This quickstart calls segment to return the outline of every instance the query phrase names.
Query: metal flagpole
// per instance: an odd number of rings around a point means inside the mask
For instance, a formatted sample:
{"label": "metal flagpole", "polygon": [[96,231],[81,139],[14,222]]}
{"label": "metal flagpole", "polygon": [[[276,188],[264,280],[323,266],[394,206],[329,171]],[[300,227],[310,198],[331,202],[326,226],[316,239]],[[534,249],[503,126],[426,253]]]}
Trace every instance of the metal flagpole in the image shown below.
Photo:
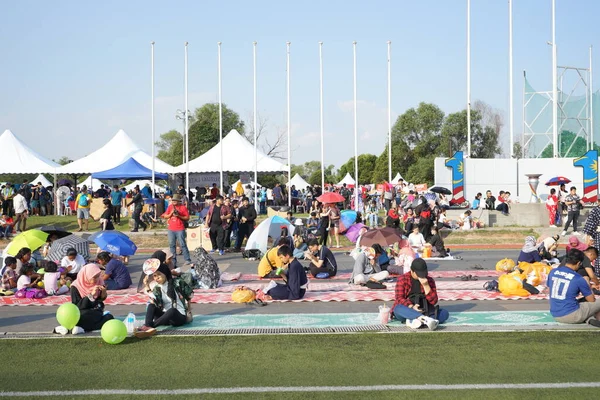
{"label": "metal flagpole", "polygon": [[184,79],[184,96],[185,132],[185,140],[186,174],[186,197],[188,197],[188,208],[190,203],[189,194],[190,190],[189,185],[189,127],[188,92],[188,42],[185,42],[185,46]]}
{"label": "metal flagpole", "polygon": [[151,118],[152,150],[152,188],[153,198],[156,195],[155,190],[155,127],[155,100],[154,63],[154,47],[155,43],[153,40],[151,43],[151,98]]}
{"label": "metal flagpole", "polygon": [[508,0],[509,10],[509,154],[511,159],[514,155],[514,107],[513,103],[514,99],[513,94],[513,7],[512,0]]}
{"label": "metal flagpole", "polygon": [[388,119],[388,182],[391,183],[392,179],[392,152],[391,117],[391,41],[387,41],[387,85]]}
{"label": "metal flagpole", "polygon": [[290,103],[290,44],[289,40],[286,44],[286,68],[287,76],[286,80],[287,102],[287,126],[288,168],[288,207],[291,207],[291,202],[292,198],[291,193],[291,126]]}
{"label": "metal flagpole", "polygon": [[319,56],[320,78],[320,88],[319,92],[320,104],[320,128],[321,150],[321,187],[324,191],[325,183],[325,176],[324,153],[324,126],[323,103],[323,69],[322,48],[323,42],[319,42]]}
{"label": "metal flagpole", "polygon": [[358,211],[359,203],[359,199],[358,195],[359,191],[358,168],[358,139],[357,116],[357,87],[356,83],[357,79],[356,54],[356,46],[357,42],[355,40],[353,43],[353,92],[354,124],[355,158],[355,188],[354,192],[355,200],[355,211],[359,212]]}
{"label": "metal flagpole", "polygon": [[218,91],[219,113],[219,136],[220,158],[220,193],[223,194],[223,147],[222,143],[223,139],[222,112],[222,89],[221,66],[221,42],[218,42]]}
{"label": "metal flagpole", "polygon": [[470,15],[471,1],[467,0],[467,154],[469,158],[471,155],[471,54],[470,31]]}
{"label": "metal flagpole", "polygon": [[555,29],[556,15],[556,4],[555,0],[552,0],[552,67],[553,69],[552,74],[553,84],[552,82],[553,94],[553,106],[552,110],[553,118],[553,158],[559,158],[558,141],[558,101],[557,78],[557,56],[556,33]]}
{"label": "metal flagpole", "polygon": [[253,120],[254,142],[254,192],[255,196],[254,205],[256,209],[258,207],[257,174],[257,74],[256,53],[256,49],[257,43],[255,40],[253,43]]}
{"label": "metal flagpole", "polygon": [[593,150],[596,143],[594,140],[594,90],[592,70],[592,52],[593,48],[590,45],[590,137],[591,141],[590,150]]}

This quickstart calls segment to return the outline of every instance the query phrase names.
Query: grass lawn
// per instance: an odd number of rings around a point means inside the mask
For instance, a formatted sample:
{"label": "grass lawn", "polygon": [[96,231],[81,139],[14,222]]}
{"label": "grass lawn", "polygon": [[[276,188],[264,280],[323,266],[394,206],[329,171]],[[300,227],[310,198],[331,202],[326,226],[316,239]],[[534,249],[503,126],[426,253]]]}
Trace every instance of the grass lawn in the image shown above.
{"label": "grass lawn", "polygon": [[[38,228],[45,225],[56,225],[61,227],[68,231],[75,231],[79,228],[78,225],[76,216],[30,216],[27,221],[27,228]],[[115,229],[121,231],[126,232],[130,230],[128,223],[130,217],[121,218],[121,225],[115,224]],[[100,223],[90,218],[88,224],[89,231],[100,231]]]}
{"label": "grass lawn", "polygon": [[[146,340],[129,339],[117,346],[105,345],[100,338],[64,339],[0,340],[0,352],[5,360],[12,360],[2,372],[2,391],[111,389],[167,389],[274,386],[331,386],[354,385],[514,383],[597,382],[597,357],[589,351],[598,338],[598,331],[581,332],[449,333],[247,336],[223,337],[157,337]],[[509,390],[480,392],[473,390],[458,390],[421,394],[445,399],[514,398],[561,398],[574,397],[591,398],[596,389],[555,389],[551,390]],[[337,393],[288,393],[285,398],[403,398],[414,397],[418,392],[341,392]],[[282,394],[225,394],[220,398],[281,398]]]}

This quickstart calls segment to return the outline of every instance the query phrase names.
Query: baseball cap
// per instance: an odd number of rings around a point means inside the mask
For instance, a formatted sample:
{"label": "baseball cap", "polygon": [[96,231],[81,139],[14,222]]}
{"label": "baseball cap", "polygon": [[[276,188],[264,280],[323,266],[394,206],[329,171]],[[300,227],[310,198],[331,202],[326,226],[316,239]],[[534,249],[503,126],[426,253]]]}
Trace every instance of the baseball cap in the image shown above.
{"label": "baseball cap", "polygon": [[415,258],[417,259],[414,259],[411,265],[411,271],[415,272],[416,275],[420,278],[426,278],[428,273],[427,265],[425,261],[424,260],[420,258]]}

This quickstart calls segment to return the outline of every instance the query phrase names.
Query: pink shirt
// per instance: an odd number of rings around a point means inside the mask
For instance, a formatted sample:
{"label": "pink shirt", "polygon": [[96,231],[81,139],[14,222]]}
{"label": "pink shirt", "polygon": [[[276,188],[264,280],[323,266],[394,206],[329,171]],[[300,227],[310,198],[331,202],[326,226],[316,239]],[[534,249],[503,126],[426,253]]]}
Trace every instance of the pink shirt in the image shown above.
{"label": "pink shirt", "polygon": [[46,272],[44,275],[44,289],[48,292],[52,291],[57,293],[58,289],[58,281],[60,277],[60,272]]}

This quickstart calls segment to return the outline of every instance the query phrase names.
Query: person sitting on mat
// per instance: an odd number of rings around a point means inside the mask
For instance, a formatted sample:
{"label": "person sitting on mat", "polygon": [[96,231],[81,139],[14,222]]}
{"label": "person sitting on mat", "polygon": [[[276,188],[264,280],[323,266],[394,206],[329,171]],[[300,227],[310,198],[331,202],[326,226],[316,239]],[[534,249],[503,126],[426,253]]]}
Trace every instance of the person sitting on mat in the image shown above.
{"label": "person sitting on mat", "polygon": [[[100,330],[105,323],[114,318],[111,314],[104,311],[104,301],[107,297],[107,293],[102,276],[102,272],[100,268],[97,264],[87,264],[81,268],[71,286],[71,301],[80,309],[80,318],[78,323],[72,330],[72,334],[80,334],[89,331]],[[65,327],[60,326],[55,328],[55,332],[63,335],[69,333]]]}
{"label": "person sitting on mat", "polygon": [[66,252],[66,256],[63,257],[60,264],[62,268],[63,274],[73,280],[77,278],[78,273],[85,264],[85,260],[82,255],[78,254],[77,250],[74,248],[68,248]]}
{"label": "person sitting on mat", "polygon": [[[553,270],[548,274],[548,286],[550,295],[549,299],[551,316],[559,323],[574,324],[586,323],[596,327],[600,327],[600,302],[596,300],[591,288],[587,282],[577,271],[584,260],[584,256],[583,252],[577,249],[572,249],[567,255],[564,261],[564,264]],[[578,299],[580,293],[583,297],[580,303]]]}
{"label": "person sitting on mat", "polygon": [[445,248],[445,244],[438,231],[438,228],[434,226],[431,230],[431,236],[428,241],[432,246],[432,257],[445,257],[449,256],[448,249]]}
{"label": "person sitting on mat", "polygon": [[280,259],[277,254],[278,250],[282,245],[286,245],[288,239],[282,238],[282,240],[274,247],[266,252],[259,263],[258,268],[258,273],[259,277],[264,278],[276,278],[279,276],[275,271],[283,266]]}
{"label": "person sitting on mat", "polygon": [[148,274],[144,282],[146,291],[150,296],[151,300],[147,307],[146,311],[145,324],[136,331],[134,335],[139,338],[143,338],[151,336],[156,333],[155,327],[163,325],[181,326],[187,323],[187,313],[190,308],[191,299],[193,294],[193,289],[180,278],[173,278],[170,268],[166,264],[162,263],[152,275],[153,281],[157,283],[152,290],[149,285],[150,280]]}
{"label": "person sitting on mat", "polygon": [[422,252],[424,248],[426,243],[424,237],[419,230],[419,227],[416,225],[414,225],[412,231],[408,237],[408,241],[413,251],[418,252]]}
{"label": "person sitting on mat", "polygon": [[305,259],[310,260],[309,269],[312,276],[316,278],[326,278],[335,276],[337,272],[337,263],[334,254],[325,245],[319,245],[318,239],[310,239],[308,242],[308,251],[305,252]]}
{"label": "person sitting on mat", "polygon": [[98,263],[104,271],[102,279],[103,279],[108,290],[120,290],[129,288],[132,284],[132,280],[129,272],[126,266],[119,260],[111,256],[110,253],[104,251],[99,253],[97,257]]}
{"label": "person sitting on mat", "polygon": [[280,275],[284,280],[286,284],[279,284],[272,280],[267,287],[262,291],[273,300],[297,300],[303,298],[306,292],[308,281],[306,274],[302,265],[298,260],[293,257],[293,250],[288,246],[283,245],[277,250],[277,254],[284,266],[284,270],[280,271]]}
{"label": "person sitting on mat", "polygon": [[518,258],[518,262],[526,262],[528,263],[541,262],[542,260],[539,249],[540,245],[536,243],[536,239],[532,236],[527,236],[523,247],[520,253]]}
{"label": "person sitting on mat", "polygon": [[443,323],[448,319],[449,315],[448,311],[437,306],[438,298],[435,281],[429,276],[426,261],[420,258],[412,260],[411,271],[404,274],[399,277],[395,288],[395,300],[392,310],[392,316],[413,329],[418,329],[424,324],[431,330],[435,330],[439,323]]}
{"label": "person sitting on mat", "polygon": [[384,252],[382,247],[378,244],[375,244],[371,247],[367,248],[357,256],[350,281],[351,284],[362,285],[370,281],[380,282],[389,277],[389,272],[381,270],[381,268],[377,260]]}

